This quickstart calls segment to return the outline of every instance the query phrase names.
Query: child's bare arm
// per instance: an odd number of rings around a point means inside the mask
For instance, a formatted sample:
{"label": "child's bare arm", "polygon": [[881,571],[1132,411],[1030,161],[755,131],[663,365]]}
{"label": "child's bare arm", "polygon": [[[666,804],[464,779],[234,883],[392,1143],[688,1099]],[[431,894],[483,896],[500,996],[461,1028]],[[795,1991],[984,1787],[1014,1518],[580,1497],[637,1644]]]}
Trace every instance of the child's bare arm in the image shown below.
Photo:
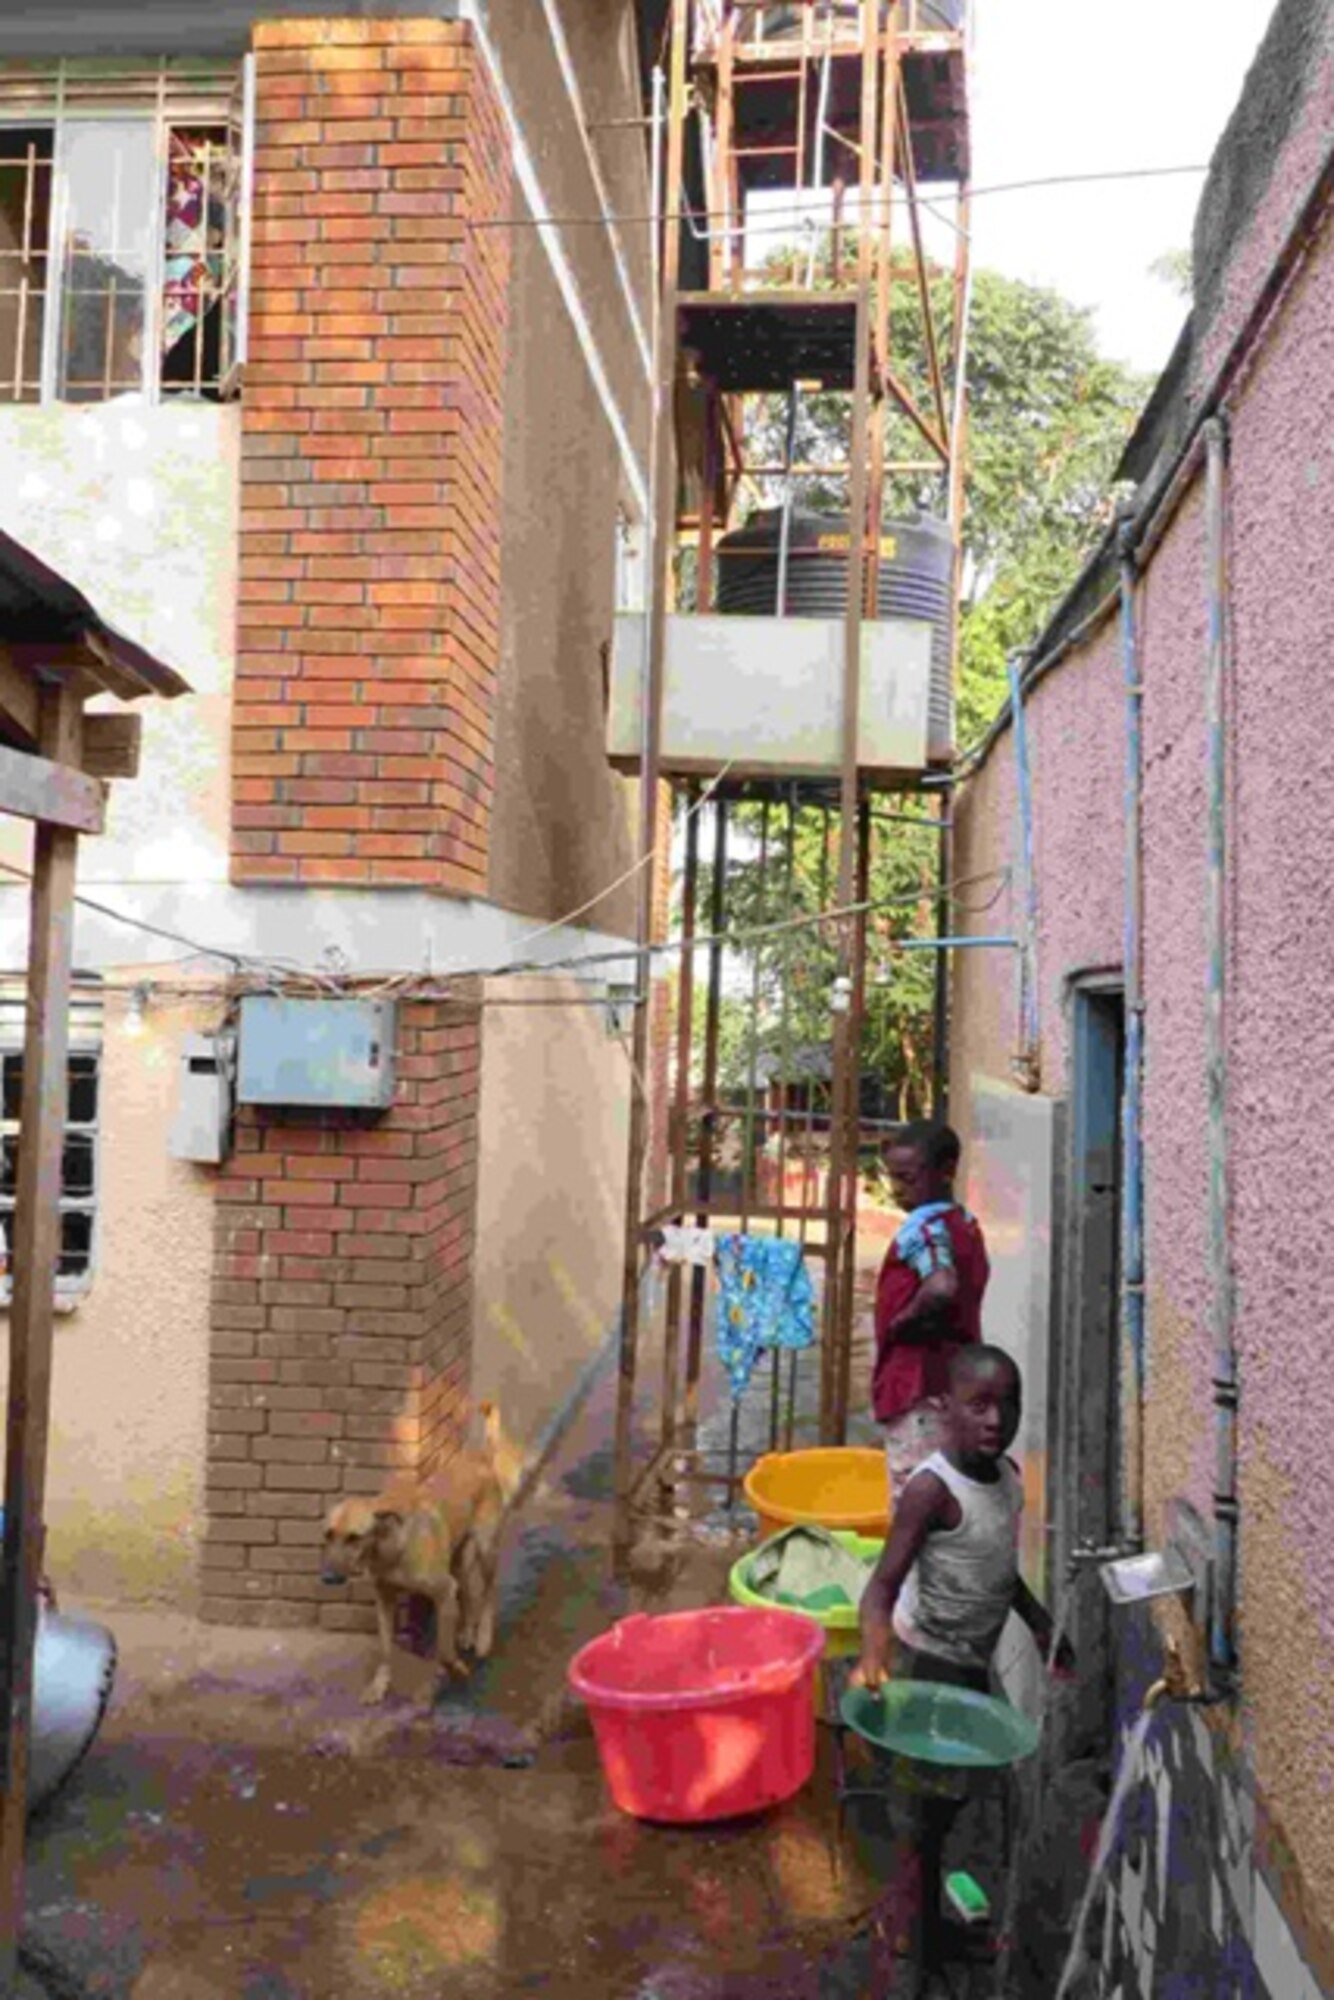
{"label": "child's bare arm", "polygon": [[928,1344],[953,1327],[949,1315],[959,1291],[958,1271],[950,1264],[934,1269],[923,1281],[909,1302],[884,1329],[886,1337],[908,1344]]}
{"label": "child's bare arm", "polygon": [[853,1684],[877,1688],[888,1678],[892,1636],[892,1613],[902,1586],[919,1553],[926,1535],[937,1525],[947,1525],[943,1517],[950,1504],[957,1506],[944,1483],[932,1472],[920,1472],[909,1482],[897,1504],[890,1534],[862,1598],[860,1610],[861,1645],[859,1662],[851,1677]]}

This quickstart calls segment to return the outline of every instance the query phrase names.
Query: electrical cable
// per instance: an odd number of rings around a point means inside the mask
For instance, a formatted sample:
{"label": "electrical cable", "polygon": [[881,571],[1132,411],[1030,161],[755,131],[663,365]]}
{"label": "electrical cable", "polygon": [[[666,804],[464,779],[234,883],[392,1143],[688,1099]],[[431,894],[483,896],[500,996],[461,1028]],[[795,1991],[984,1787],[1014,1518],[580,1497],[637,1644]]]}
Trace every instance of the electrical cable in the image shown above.
{"label": "electrical cable", "polygon": [[[452,969],[438,973],[393,973],[370,986],[368,974],[361,978],[208,945],[77,893],[74,901],[127,926],[189,947],[188,957],[221,959],[234,967],[236,975],[262,979],[273,985],[306,981],[329,995],[353,988],[367,996],[392,991],[420,998],[455,998],[448,985],[463,979],[491,980],[535,973],[585,970],[593,965],[651,961],[655,957],[716,945],[736,950],[770,937],[940,897],[935,886],[801,915],[747,931],[699,934],[689,939],[665,940],[645,945],[630,944],[595,954],[583,952],[556,959],[508,960],[496,965]],[[1003,893],[1011,871],[1003,867],[960,878],[945,888],[950,903],[966,915],[986,913]],[[983,904],[964,904],[954,891],[993,881],[999,885]],[[30,871],[0,860],[0,870],[23,881],[31,881]],[[691,809],[699,810],[726,774],[727,765]],[[611,888],[618,887],[652,857],[646,855]],[[202,982],[180,990],[202,996],[209,990]],[[581,913],[611,892],[610,888],[581,908]],[[149,981],[152,991],[169,991],[163,983]],[[559,924],[541,927],[532,937],[545,935]],[[883,940],[883,949],[892,950],[898,940]]]}
{"label": "electrical cable", "polygon": [[[968,189],[970,199],[1068,186],[1109,183],[1207,173],[1208,163],[1184,163],[1165,166],[1132,168],[1040,176]],[[665,215],[610,213],[606,215],[578,215],[476,218],[466,224],[472,230],[591,226],[600,227],[612,222],[630,224],[659,224],[668,219]],[[729,224],[734,233],[770,233],[773,226],[786,228],[810,219],[809,206],[767,209],[762,222],[759,217]],[[679,216],[688,223],[729,223],[728,211],[700,209],[682,203]],[[905,204],[910,197],[899,195],[891,197],[897,206]]]}

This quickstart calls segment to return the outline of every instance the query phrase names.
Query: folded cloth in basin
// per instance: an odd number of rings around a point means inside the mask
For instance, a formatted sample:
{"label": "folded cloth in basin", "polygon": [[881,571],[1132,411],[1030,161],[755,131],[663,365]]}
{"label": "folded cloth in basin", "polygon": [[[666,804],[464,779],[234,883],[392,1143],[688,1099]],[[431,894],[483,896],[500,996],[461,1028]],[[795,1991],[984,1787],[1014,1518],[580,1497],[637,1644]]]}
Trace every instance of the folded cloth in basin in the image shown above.
{"label": "folded cloth in basin", "polygon": [[750,1589],[761,1595],[812,1611],[858,1605],[873,1566],[840,1544],[830,1532],[814,1524],[793,1526],[768,1541],[750,1561],[747,1579]]}

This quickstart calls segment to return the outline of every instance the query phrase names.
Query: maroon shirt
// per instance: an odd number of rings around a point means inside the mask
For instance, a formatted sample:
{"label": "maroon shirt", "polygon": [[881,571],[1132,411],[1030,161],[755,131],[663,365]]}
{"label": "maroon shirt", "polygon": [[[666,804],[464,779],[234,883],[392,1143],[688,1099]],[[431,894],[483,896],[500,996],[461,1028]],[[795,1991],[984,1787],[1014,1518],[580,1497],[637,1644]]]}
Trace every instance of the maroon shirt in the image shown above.
{"label": "maroon shirt", "polygon": [[[923,1400],[945,1394],[952,1357],[961,1345],[981,1339],[981,1305],[989,1275],[989,1264],[981,1228],[969,1212],[956,1203],[932,1203],[914,1210],[903,1222],[886,1256],[877,1283],[875,1311],[876,1357],[872,1393],[874,1415],[882,1424],[898,1417]],[[958,1274],[958,1293],[949,1308],[948,1331],[937,1318],[931,1322],[929,1339],[892,1339],[887,1330],[932,1272],[952,1267]]]}

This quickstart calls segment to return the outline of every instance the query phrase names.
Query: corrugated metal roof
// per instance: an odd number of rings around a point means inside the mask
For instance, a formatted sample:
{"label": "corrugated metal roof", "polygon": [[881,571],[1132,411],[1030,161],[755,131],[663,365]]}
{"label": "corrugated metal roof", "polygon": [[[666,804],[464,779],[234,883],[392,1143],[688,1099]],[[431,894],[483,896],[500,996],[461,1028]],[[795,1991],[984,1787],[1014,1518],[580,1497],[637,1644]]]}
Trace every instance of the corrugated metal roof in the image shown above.
{"label": "corrugated metal roof", "polygon": [[90,654],[84,665],[89,675],[123,700],[149,694],[170,698],[190,692],[189,684],[172,668],[106,623],[86,597],[72,583],[7,534],[0,532],[0,641],[33,645],[80,645]]}

